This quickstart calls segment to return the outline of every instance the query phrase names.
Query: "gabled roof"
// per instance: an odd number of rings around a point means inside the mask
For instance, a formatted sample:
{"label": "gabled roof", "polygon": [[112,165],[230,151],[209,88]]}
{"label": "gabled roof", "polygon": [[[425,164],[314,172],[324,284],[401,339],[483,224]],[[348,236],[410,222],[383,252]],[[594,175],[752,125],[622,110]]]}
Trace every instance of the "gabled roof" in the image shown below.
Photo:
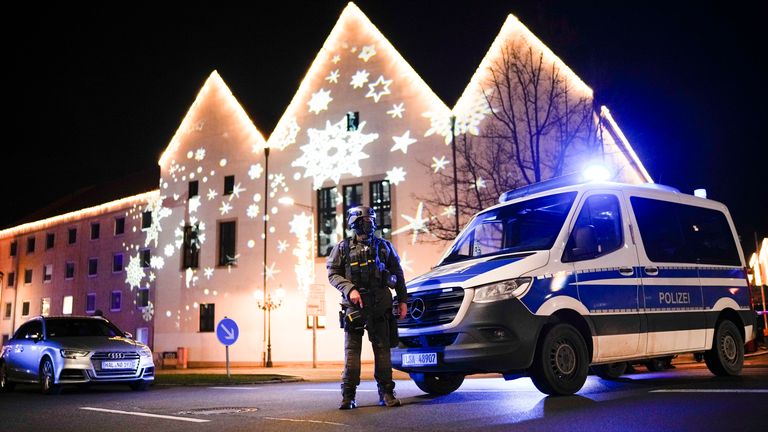
{"label": "gabled roof", "polygon": [[183,141],[184,136],[203,126],[199,122],[207,117],[213,116],[219,118],[232,116],[238,120],[238,130],[229,132],[236,135],[240,134],[244,135],[244,140],[256,148],[263,148],[265,141],[264,137],[247,114],[218,73],[214,70],[203,85],[171,140],[168,146],[157,162],[162,168],[174,154],[175,155]]}

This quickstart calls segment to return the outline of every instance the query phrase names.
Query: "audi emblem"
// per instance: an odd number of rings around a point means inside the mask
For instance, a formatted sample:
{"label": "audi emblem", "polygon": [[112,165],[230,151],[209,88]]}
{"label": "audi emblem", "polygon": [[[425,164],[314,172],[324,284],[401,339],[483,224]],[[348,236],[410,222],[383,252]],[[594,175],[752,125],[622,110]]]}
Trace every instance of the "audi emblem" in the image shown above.
{"label": "audi emblem", "polygon": [[112,352],[114,353],[110,353],[106,356],[110,359],[123,359],[125,356],[125,354],[121,352]]}
{"label": "audi emblem", "polygon": [[411,317],[415,320],[420,320],[423,316],[425,312],[426,308],[424,300],[420,298],[415,298],[411,304],[410,313]]}

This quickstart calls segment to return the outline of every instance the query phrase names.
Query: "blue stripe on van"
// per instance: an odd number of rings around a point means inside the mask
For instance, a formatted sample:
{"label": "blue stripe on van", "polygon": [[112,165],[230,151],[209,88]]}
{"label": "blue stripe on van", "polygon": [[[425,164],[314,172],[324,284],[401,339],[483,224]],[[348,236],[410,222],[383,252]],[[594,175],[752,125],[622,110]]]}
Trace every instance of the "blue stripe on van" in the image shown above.
{"label": "blue stripe on van", "polygon": [[486,272],[494,270],[505,265],[513,263],[525,257],[516,257],[493,259],[479,263],[464,269],[462,271],[448,274],[440,275],[439,271],[435,271],[438,275],[432,277],[428,274],[420,277],[414,282],[407,284],[407,288],[413,288],[436,285],[460,283]]}

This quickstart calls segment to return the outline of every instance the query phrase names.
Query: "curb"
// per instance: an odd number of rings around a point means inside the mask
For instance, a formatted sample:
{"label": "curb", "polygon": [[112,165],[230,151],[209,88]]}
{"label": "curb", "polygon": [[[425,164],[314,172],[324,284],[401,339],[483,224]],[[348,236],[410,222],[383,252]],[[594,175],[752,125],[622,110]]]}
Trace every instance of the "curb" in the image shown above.
{"label": "curb", "polygon": [[303,377],[293,377],[270,380],[249,382],[245,381],[235,383],[226,381],[216,382],[196,383],[192,382],[186,383],[153,383],[152,386],[167,387],[199,387],[222,386],[238,386],[251,385],[274,384],[289,383],[302,382],[306,381]]}

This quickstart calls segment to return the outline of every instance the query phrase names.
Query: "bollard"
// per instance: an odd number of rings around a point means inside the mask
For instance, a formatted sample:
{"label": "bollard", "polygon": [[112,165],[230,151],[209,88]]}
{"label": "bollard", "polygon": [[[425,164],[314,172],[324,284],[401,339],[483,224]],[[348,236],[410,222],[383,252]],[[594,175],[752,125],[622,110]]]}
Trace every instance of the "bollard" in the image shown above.
{"label": "bollard", "polygon": [[179,369],[185,369],[187,368],[188,356],[188,348],[184,347],[178,347],[177,350],[177,357],[176,368]]}

